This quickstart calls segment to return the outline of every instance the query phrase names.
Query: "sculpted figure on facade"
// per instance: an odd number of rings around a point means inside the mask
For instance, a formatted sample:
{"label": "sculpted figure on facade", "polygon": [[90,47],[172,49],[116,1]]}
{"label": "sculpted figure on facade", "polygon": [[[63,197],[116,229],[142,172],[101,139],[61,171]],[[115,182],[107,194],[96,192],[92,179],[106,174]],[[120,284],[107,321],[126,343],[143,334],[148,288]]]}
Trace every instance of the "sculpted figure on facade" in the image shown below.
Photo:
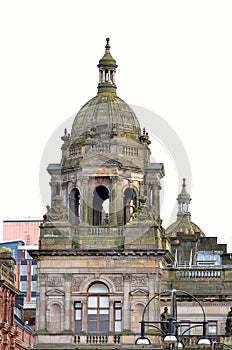
{"label": "sculpted figure on facade", "polygon": [[161,325],[161,329],[163,333],[163,334],[167,334],[169,329],[169,321],[168,323],[170,315],[168,311],[168,309],[169,308],[165,307],[163,312],[160,316]]}
{"label": "sculpted figure on facade", "polygon": [[231,307],[229,312],[228,312],[225,326],[226,335],[230,335],[231,337],[232,333],[232,307]]}
{"label": "sculpted figure on facade", "polygon": [[68,216],[66,208],[62,203],[62,199],[61,197],[57,195],[54,199],[54,204],[52,207],[48,206],[46,207],[47,209],[47,213],[43,216],[44,222],[62,221],[66,221],[68,220]]}

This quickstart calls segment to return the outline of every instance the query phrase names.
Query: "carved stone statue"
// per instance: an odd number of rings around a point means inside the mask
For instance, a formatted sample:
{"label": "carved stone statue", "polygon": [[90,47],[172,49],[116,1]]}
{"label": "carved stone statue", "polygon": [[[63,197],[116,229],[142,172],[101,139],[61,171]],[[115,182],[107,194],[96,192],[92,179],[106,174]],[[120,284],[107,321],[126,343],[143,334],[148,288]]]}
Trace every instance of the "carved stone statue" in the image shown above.
{"label": "carved stone statue", "polygon": [[231,337],[232,333],[232,307],[230,307],[230,311],[228,313],[225,325],[225,331],[226,335],[230,335]]}
{"label": "carved stone statue", "polygon": [[169,308],[165,307],[163,312],[160,316],[161,325],[161,329],[165,335],[166,334],[167,334],[169,330],[169,319],[170,315],[168,311],[168,309]]}
{"label": "carved stone statue", "polygon": [[68,220],[68,216],[66,211],[66,207],[62,204],[62,199],[61,197],[57,195],[54,199],[54,202],[52,207],[48,206],[46,207],[47,209],[47,213],[43,216],[44,222],[62,221],[66,221]]}

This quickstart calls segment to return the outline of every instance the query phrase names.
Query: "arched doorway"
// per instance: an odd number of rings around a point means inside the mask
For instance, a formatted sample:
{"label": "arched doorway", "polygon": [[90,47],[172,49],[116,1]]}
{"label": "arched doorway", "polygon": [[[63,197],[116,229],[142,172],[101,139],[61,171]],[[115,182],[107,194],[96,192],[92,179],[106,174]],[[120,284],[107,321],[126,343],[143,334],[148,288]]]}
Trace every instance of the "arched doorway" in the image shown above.
{"label": "arched doorway", "polygon": [[100,226],[105,224],[106,222],[106,218],[109,217],[109,193],[108,189],[104,186],[100,185],[101,186],[96,187],[93,194],[93,225],[96,226]]}

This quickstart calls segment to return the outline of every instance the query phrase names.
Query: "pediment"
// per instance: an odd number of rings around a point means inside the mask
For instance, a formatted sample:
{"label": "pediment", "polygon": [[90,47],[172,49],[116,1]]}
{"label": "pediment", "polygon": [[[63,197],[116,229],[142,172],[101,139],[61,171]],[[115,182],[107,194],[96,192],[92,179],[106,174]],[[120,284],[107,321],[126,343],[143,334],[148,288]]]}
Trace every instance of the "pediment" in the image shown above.
{"label": "pediment", "polygon": [[116,167],[120,167],[121,165],[119,162],[113,159],[101,154],[92,154],[92,155],[85,158],[80,162],[80,165],[82,168],[86,166],[89,167],[94,167],[98,168],[105,167],[112,167],[112,166]]}
{"label": "pediment", "polygon": [[51,290],[47,292],[46,291],[46,296],[64,296],[64,292],[58,289],[53,289]]}
{"label": "pediment", "polygon": [[148,290],[140,289],[142,288],[138,288],[136,289],[135,289],[131,291],[130,291],[129,295],[131,296],[135,296],[139,295],[139,296],[143,295],[148,296],[149,294]]}

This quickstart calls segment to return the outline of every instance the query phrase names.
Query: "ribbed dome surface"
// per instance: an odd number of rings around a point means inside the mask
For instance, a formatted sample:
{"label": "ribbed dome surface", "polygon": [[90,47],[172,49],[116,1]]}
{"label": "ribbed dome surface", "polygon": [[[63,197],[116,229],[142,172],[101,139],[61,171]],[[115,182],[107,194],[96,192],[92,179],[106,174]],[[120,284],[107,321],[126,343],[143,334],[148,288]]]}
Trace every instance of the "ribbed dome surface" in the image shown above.
{"label": "ribbed dome surface", "polygon": [[171,237],[175,237],[177,234],[178,233],[182,232],[187,234],[191,234],[194,235],[195,233],[199,233],[201,237],[202,236],[205,236],[204,232],[194,223],[191,220],[191,219],[190,215],[186,215],[179,219],[168,227],[166,230],[166,235]]}
{"label": "ribbed dome surface", "polygon": [[83,136],[89,130],[93,130],[96,135],[99,134],[110,135],[113,129],[118,135],[127,134],[133,134],[138,137],[141,135],[141,131],[139,122],[135,114],[131,108],[120,98],[114,93],[106,93],[100,93],[85,104],[80,110],[77,114],[74,120],[72,128],[71,135],[72,140],[77,139]]}

